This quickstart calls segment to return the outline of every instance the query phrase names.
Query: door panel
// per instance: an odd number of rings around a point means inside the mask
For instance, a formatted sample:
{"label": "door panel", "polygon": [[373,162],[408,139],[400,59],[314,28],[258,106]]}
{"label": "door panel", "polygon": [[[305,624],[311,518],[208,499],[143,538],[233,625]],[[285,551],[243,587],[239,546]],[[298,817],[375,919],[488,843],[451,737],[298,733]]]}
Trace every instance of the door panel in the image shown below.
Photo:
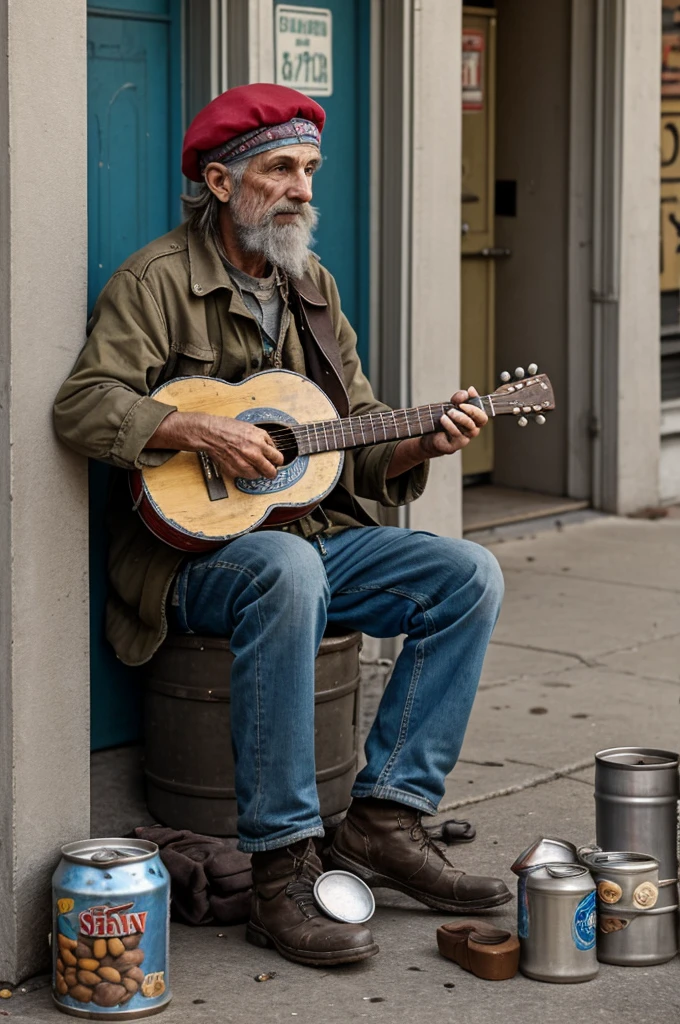
{"label": "door panel", "polygon": [[[493,260],[479,254],[494,247],[494,200],[495,12],[491,10],[487,13],[465,13],[463,19],[463,88],[462,173],[461,310],[461,386],[475,385],[480,392],[494,390],[494,302],[495,273]],[[463,472],[470,475],[490,472],[493,467],[493,428],[490,424],[463,453]]]}
{"label": "door panel", "polygon": [[[87,44],[88,70],[88,305],[90,310],[107,279],[130,254],[154,238],[167,232],[179,219],[179,61],[179,2],[175,0],[107,0],[103,11],[89,5]],[[111,470],[102,464],[90,462],[91,743],[93,750],[134,740],[141,734],[141,680],[144,670],[131,670],[118,661],[104,635],[104,613],[107,590],[107,539],[104,521]]]}
{"label": "door panel", "polygon": [[322,141],[323,166],[314,178],[314,203],[321,213],[314,247],[324,264],[336,278],[344,312],[357,332],[359,351],[364,369],[368,369],[368,305],[369,299],[368,244],[370,105],[369,61],[370,57],[370,0],[305,0],[304,6],[330,9],[332,13],[333,93],[328,97],[314,97],[328,114]]}

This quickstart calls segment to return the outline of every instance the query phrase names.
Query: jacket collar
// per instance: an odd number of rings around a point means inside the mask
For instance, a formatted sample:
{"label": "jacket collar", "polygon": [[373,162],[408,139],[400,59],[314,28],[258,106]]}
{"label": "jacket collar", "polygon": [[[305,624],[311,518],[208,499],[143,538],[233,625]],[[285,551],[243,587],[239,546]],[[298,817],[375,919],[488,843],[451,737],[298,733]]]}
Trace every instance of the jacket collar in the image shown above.
{"label": "jacket collar", "polygon": [[215,245],[211,239],[207,243],[194,231],[187,226],[187,238],[190,273],[190,289],[193,295],[199,297],[204,297],[216,289],[224,288],[233,293],[233,286]]}

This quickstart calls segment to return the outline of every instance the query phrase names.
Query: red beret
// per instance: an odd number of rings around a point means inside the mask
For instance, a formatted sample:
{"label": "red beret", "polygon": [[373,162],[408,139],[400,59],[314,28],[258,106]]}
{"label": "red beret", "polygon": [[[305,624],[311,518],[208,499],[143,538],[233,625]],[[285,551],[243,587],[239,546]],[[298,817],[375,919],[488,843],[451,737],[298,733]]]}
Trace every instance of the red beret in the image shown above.
{"label": "red beret", "polygon": [[325,121],[325,110],[312,99],[297,91],[280,85],[261,83],[235,87],[219,95],[198,113],[191,123],[184,137],[182,157],[182,171],[191,181],[203,181],[199,157],[202,152],[212,150],[259,128],[278,125],[297,119],[310,122],[321,132]]}

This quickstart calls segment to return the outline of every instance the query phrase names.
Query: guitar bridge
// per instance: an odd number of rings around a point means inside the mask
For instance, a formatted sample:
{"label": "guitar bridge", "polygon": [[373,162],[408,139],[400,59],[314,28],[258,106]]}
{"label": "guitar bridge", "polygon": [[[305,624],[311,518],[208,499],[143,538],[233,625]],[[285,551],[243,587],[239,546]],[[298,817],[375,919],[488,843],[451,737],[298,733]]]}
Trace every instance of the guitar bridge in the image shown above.
{"label": "guitar bridge", "polygon": [[211,501],[216,501],[228,498],[228,493],[224,482],[217,467],[211,458],[203,451],[199,451],[198,455],[205,482],[208,495]]}

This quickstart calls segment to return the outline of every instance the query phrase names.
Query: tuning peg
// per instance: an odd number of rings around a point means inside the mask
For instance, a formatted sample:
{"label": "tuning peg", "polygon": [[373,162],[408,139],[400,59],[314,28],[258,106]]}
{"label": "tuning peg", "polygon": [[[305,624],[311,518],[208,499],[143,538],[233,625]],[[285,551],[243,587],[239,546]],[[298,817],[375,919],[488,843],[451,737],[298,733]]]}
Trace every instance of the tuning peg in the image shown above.
{"label": "tuning peg", "polygon": [[523,368],[521,367],[517,367],[514,372],[515,374],[516,379],[520,380],[525,376],[525,372]]}
{"label": "tuning peg", "polygon": [[544,415],[540,414],[535,417],[535,421],[538,425],[542,425],[546,423],[546,419]]}
{"label": "tuning peg", "polygon": [[527,368],[527,372],[532,376],[536,374],[538,371],[538,365],[535,363],[530,363]]}
{"label": "tuning peg", "polygon": [[517,421],[518,426],[523,427],[527,426],[528,422],[528,420],[525,416],[521,416]]}
{"label": "tuning peg", "polygon": [[511,380],[511,374],[507,371],[503,371],[500,375],[500,379],[502,383],[506,383]]}

